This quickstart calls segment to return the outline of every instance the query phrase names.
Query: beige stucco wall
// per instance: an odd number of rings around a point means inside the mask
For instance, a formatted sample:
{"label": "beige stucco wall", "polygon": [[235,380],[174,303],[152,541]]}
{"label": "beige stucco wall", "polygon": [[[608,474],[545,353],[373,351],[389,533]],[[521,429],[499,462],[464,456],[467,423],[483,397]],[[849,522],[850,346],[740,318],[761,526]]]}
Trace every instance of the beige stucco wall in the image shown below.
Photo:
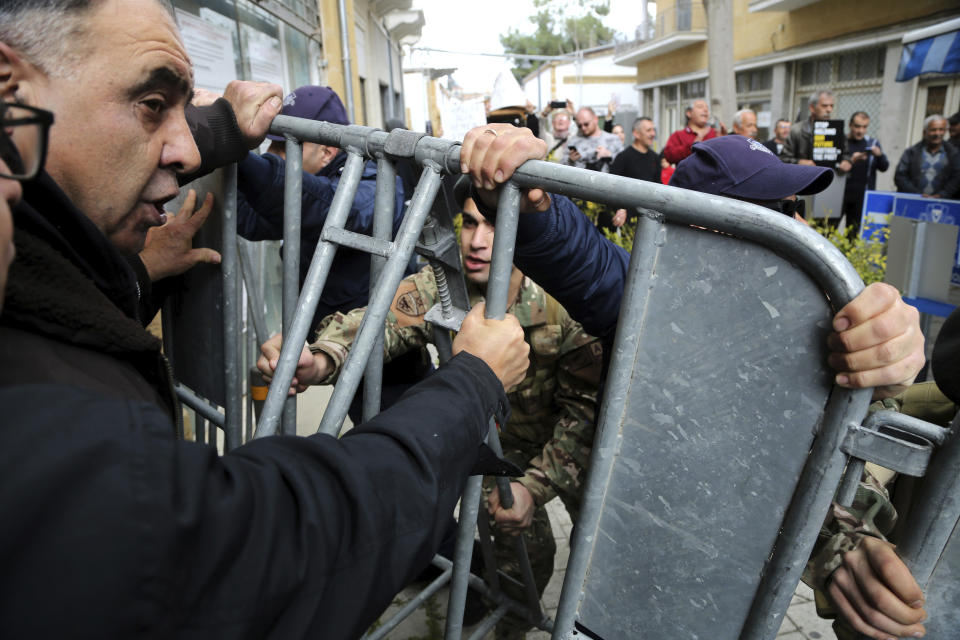
{"label": "beige stucco wall", "polygon": [[[960,9],[956,0],[892,0],[848,1],[824,0],[790,12],[748,12],[749,0],[734,0],[734,58],[738,61],[874,29],[891,26],[939,14],[959,13]],[[641,61],[637,65],[637,82],[642,83],[707,69],[707,43],[698,43],[659,56]],[[660,0],[661,10],[666,11],[675,3],[671,0]]]}
{"label": "beige stucco wall", "polygon": [[[338,0],[317,0],[320,9],[323,55],[327,65],[324,71],[324,83],[333,88],[346,105],[347,96],[340,33]],[[345,0],[347,14],[348,38],[350,45],[350,58],[353,81],[354,114],[349,114],[352,122],[359,124],[366,124],[357,120],[363,112],[360,95],[355,36],[354,4],[353,0]]]}

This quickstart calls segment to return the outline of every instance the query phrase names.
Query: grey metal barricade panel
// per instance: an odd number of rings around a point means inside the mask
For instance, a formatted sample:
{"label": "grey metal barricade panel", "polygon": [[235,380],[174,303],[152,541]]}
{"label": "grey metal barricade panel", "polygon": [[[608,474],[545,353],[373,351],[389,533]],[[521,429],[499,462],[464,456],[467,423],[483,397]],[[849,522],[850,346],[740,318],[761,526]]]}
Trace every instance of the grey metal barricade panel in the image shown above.
{"label": "grey metal barricade panel", "polygon": [[806,275],[766,248],[717,233],[667,224],[659,228],[659,250],[642,324],[634,328],[639,347],[621,428],[621,447],[608,487],[578,617],[581,623],[602,637],[737,638],[813,439],[813,431],[826,402],[832,375],[826,370],[826,339],[831,312],[822,292]]}

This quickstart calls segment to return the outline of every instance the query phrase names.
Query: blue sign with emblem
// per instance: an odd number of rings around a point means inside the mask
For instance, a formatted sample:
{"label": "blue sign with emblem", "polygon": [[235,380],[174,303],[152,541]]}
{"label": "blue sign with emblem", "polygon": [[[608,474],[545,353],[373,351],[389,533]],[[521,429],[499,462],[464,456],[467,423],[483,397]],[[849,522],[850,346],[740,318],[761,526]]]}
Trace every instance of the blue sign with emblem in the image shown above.
{"label": "blue sign with emblem", "polygon": [[[891,214],[917,220],[960,226],[960,201],[930,198],[925,198],[916,194],[904,194],[892,192],[880,192],[867,190],[865,194],[860,233],[860,237],[872,241],[886,241],[881,231],[889,225],[889,218]],[[955,254],[951,283],[960,285],[960,240],[958,240],[958,248]]]}

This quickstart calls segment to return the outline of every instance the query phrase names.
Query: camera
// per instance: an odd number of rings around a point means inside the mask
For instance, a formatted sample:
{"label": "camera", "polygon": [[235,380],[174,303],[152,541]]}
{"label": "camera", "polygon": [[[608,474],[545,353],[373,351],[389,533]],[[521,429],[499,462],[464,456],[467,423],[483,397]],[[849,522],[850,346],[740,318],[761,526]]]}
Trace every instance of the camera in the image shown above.
{"label": "camera", "polygon": [[550,103],[550,107],[556,109],[561,109],[566,108],[567,105],[565,101],[557,100],[552,100]]}

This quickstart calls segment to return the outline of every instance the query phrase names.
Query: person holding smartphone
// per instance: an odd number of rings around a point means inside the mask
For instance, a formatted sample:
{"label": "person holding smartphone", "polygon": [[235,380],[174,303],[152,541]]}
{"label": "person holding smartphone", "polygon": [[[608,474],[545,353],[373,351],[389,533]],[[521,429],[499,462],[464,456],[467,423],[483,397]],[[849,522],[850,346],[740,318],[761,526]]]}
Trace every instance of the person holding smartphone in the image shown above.
{"label": "person holding smartphone", "polygon": [[623,149],[623,145],[618,137],[599,128],[597,115],[591,107],[583,107],[576,114],[576,123],[579,130],[578,134],[569,139],[563,159],[563,163],[571,166],[609,173],[611,165],[614,159]]}
{"label": "person holding smartphone", "polygon": [[849,120],[850,129],[847,139],[847,152],[850,156],[851,168],[848,174],[844,194],[843,212],[848,226],[859,227],[861,219],[865,189],[876,190],[876,171],[886,171],[889,167],[889,162],[878,140],[866,134],[871,119],[865,111],[856,111]]}

